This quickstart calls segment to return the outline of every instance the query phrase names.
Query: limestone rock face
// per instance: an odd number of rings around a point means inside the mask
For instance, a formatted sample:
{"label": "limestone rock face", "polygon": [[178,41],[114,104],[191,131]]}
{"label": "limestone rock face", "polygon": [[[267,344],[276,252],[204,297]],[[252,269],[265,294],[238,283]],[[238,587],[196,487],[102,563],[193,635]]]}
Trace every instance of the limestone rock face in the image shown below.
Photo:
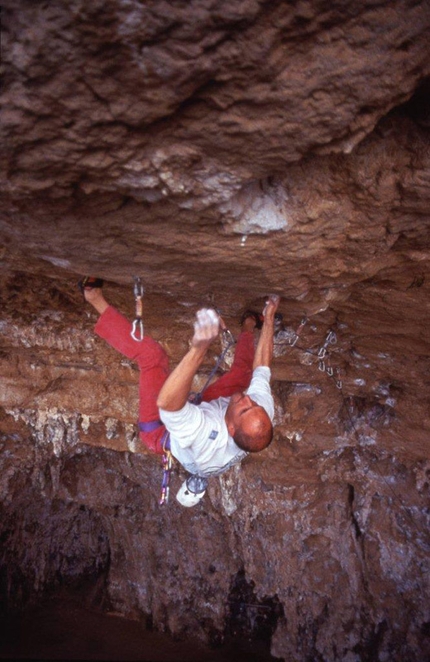
{"label": "limestone rock face", "polygon": [[403,0],[395,2],[332,3],[329,9],[323,1],[296,3],[212,0],[178,3],[145,3],[114,0],[89,3],[74,0],[62,8],[24,2],[6,4],[6,56],[10,66],[4,98],[9,161],[9,189],[12,196],[29,196],[42,191],[53,199],[79,192],[110,191],[153,203],[167,197],[184,209],[199,209],[230,199],[233,193],[255,178],[264,178],[311,153],[348,153],[392,107],[408,99],[421,79],[429,72],[428,48],[429,4]]}
{"label": "limestone rock face", "polygon": [[[203,0],[187,2],[113,1],[52,3],[7,0],[2,6],[3,77],[0,226],[1,370],[0,397],[1,591],[9,608],[20,607],[59,585],[90,582],[92,603],[183,636],[196,635],[217,644],[232,631],[269,641],[273,655],[291,661],[425,660],[430,653],[429,570],[430,415],[429,400],[430,7],[426,1],[296,2]],[[160,461],[141,447],[136,431],[138,369],[93,335],[96,316],[84,303],[75,283],[84,272],[105,278],[107,298],[130,317],[134,316],[132,277],[139,274],[144,284],[144,329],[163,344],[175,366],[187,349],[195,311],[202,305],[218,307],[235,337],[244,308],[262,308],[269,292],[280,294],[283,321],[276,333],[272,376],[276,407],[276,434],[273,446],[212,481],[199,507],[185,511],[173,499],[168,507],[159,508]],[[223,345],[215,342],[195,383],[202,385]],[[173,494],[186,474],[176,465],[172,479]]]}

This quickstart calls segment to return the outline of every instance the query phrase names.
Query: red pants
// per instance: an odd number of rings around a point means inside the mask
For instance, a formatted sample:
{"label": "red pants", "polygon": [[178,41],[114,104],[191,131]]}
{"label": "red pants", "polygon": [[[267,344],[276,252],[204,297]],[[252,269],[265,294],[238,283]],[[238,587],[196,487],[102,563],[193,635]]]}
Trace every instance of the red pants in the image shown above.
{"label": "red pants", "polygon": [[[130,322],[113,307],[109,306],[107,310],[101,315],[95,327],[95,332],[110,345],[126,357],[135,361],[140,369],[139,388],[139,421],[144,422],[155,421],[159,419],[159,412],[156,403],[158,395],[169,373],[168,358],[166,353],[159,343],[146,335],[141,343],[133,340],[130,334],[132,326]],[[227,397],[236,392],[245,390],[250,384],[254,354],[254,338],[252,332],[242,332],[238,339],[233,364],[229,372],[225,374],[205,390],[202,397],[202,401],[210,401],[219,397]],[[144,444],[152,451],[158,454],[162,454],[161,440],[165,430],[164,425],[151,432],[140,432],[140,436]]]}

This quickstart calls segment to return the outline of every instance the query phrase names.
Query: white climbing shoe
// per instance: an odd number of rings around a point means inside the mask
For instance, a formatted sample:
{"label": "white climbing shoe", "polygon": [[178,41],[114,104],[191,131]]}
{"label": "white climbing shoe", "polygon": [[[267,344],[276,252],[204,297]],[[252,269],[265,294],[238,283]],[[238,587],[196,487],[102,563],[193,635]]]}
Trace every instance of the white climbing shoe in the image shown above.
{"label": "white climbing shoe", "polygon": [[207,480],[196,476],[191,476],[186,480],[184,481],[176,496],[177,501],[184,507],[193,507],[199,503],[205,494],[206,490]]}

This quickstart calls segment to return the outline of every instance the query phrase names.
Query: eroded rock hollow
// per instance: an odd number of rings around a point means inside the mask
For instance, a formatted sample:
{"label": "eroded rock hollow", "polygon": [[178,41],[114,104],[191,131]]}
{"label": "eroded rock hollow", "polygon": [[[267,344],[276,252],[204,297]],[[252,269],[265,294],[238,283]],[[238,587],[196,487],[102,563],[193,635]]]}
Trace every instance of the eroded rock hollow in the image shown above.
{"label": "eroded rock hollow", "polygon": [[[187,2],[131,0],[55,3],[5,0],[2,13],[3,88],[2,100],[1,297],[1,533],[0,564],[2,601],[6,610],[19,609],[59,586],[87,585],[90,603],[184,638],[192,636],[218,645],[230,632],[267,641],[273,656],[290,661],[425,660],[430,655],[429,526],[430,462],[429,374],[430,8],[426,0],[354,1],[191,0]],[[235,338],[245,308],[262,308],[268,292],[280,294],[283,321],[276,334],[272,379],[276,405],[275,440],[268,449],[211,481],[203,501],[194,509],[183,509],[172,497],[168,506],[159,508],[161,461],[142,447],[137,434],[138,374],[134,363],[119,356],[92,333],[96,318],[75,286],[82,273],[104,277],[106,297],[131,318],[134,314],[133,275],[144,283],[144,328],[167,349],[173,367],[187,350],[195,312],[201,305],[219,307]],[[222,348],[214,343],[197,381],[205,380]],[[173,494],[186,476],[177,464],[172,475]]]}

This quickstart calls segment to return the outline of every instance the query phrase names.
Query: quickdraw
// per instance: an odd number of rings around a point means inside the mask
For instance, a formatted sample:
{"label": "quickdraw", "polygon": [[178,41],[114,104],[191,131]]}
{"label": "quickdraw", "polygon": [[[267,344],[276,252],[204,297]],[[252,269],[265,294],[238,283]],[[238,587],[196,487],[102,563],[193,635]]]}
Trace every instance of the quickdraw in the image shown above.
{"label": "quickdraw", "polygon": [[327,335],[324,343],[319,349],[318,353],[318,357],[322,360],[325,356],[327,352],[327,348],[329,344],[336,344],[337,340],[337,337],[335,332],[331,330],[330,330]]}
{"label": "quickdraw", "polygon": [[[318,370],[325,373],[334,380],[336,386],[340,391],[342,388],[342,382],[340,378],[340,372],[339,368],[334,369],[330,363],[330,357],[329,346],[337,344],[337,336],[334,330],[329,330],[322,345],[315,351],[309,350],[300,347],[296,347],[300,350],[305,352],[310,355],[316,357],[316,363]],[[296,331],[291,332],[290,336],[285,343],[274,343],[277,344],[284,344],[291,347],[295,347],[299,339],[301,333],[308,320],[306,316],[302,318],[302,319]]]}
{"label": "quickdraw", "polygon": [[340,371],[337,367],[336,370],[337,379],[334,375],[334,370],[330,363],[330,356],[328,352],[328,346],[333,345],[337,343],[337,338],[336,333],[332,330],[330,330],[327,335],[323,344],[319,349],[317,354],[318,362],[318,368],[321,372],[325,372],[330,377],[334,378],[335,383],[337,388],[340,390],[342,389],[342,382],[340,378]]}
{"label": "quickdraw", "polygon": [[291,346],[295,346],[299,338],[301,332],[308,321],[308,319],[305,315],[302,319],[299,326],[296,331],[295,334],[293,341],[291,342]]}
{"label": "quickdraw", "polygon": [[144,335],[144,328],[142,319],[143,309],[143,305],[142,300],[144,293],[144,289],[142,285],[140,277],[134,276],[134,286],[133,290],[135,299],[136,315],[132,325],[131,336],[136,342],[142,342]]}
{"label": "quickdraw", "polygon": [[160,506],[167,504],[169,499],[170,486],[170,482],[172,466],[172,455],[170,449],[170,434],[166,431],[163,436],[162,443],[163,450],[162,463],[163,473],[161,489],[161,496],[159,502]]}

